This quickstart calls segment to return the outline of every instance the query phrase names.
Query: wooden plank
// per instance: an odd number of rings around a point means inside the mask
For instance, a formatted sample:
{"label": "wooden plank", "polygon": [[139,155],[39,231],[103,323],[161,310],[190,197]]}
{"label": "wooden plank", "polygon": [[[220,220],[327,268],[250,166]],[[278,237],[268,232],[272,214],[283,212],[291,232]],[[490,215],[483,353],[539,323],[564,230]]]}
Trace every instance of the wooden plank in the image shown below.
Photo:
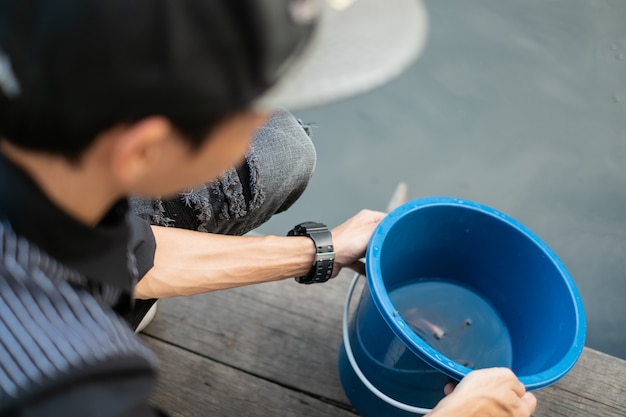
{"label": "wooden plank", "polygon": [[250,417],[264,417],[271,416],[300,417],[304,416],[317,417],[335,416],[340,417],[354,417],[354,413],[312,397],[218,363],[147,336],[142,336],[144,340],[157,354],[161,361],[161,377],[155,391],[152,396],[151,403],[167,411],[174,417],[231,417],[239,415]]}
{"label": "wooden plank", "polygon": [[[147,330],[150,335],[226,365],[328,401],[348,404],[338,379],[337,354],[341,337],[341,318],[345,295],[350,279],[348,275],[327,284],[315,286],[301,286],[289,281],[265,284],[192,297],[160,301],[157,317]],[[572,371],[559,383],[537,393],[540,401],[535,416],[626,417],[626,361],[586,348],[581,358]]]}
{"label": "wooden plank", "polygon": [[146,329],[146,333],[166,341],[170,341],[194,352],[288,386],[293,386],[321,397],[340,402],[348,403],[338,380],[337,358],[341,337],[341,316],[349,279],[334,279],[325,285],[303,286],[291,281],[270,283],[184,298],[159,301],[159,310],[153,323]]}
{"label": "wooden plank", "polygon": [[538,400],[538,407],[534,417],[556,417],[560,416],[569,417],[581,416],[590,417],[626,417],[626,361],[591,349],[586,348],[573,370],[555,385],[536,393]]}

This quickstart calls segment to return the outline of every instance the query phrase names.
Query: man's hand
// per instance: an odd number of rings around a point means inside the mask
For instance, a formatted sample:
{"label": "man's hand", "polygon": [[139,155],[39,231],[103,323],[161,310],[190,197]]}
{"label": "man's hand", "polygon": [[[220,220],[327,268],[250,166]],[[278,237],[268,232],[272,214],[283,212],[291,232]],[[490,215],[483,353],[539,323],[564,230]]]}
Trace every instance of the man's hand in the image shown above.
{"label": "man's hand", "polygon": [[468,374],[447,397],[442,400],[427,417],[530,417],[538,404],[534,395],[526,391],[523,385],[509,369],[503,368],[492,368],[474,371]]}
{"label": "man's hand", "polygon": [[348,267],[362,274],[365,273],[364,266],[360,259],[365,255],[365,251],[374,230],[386,214],[382,212],[367,210],[362,210],[357,214],[332,230],[333,241],[335,253],[335,260],[332,278],[336,277],[343,267]]}

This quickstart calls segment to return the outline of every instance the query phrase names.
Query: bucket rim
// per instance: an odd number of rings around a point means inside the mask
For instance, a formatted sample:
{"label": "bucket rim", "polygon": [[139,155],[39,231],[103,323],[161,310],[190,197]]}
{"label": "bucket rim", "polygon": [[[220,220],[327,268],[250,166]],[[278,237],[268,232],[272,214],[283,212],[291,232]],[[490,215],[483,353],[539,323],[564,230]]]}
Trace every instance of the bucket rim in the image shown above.
{"label": "bucket rim", "polygon": [[371,238],[366,251],[366,277],[372,299],[384,320],[393,332],[406,346],[410,350],[426,363],[441,372],[454,379],[459,380],[473,370],[458,363],[438,352],[417,335],[398,313],[389,296],[381,275],[380,266],[380,247],[385,236],[396,223],[407,214],[421,209],[439,206],[458,207],[476,211],[492,217],[509,225],[524,235],[538,247],[554,265],[564,280],[574,305],[576,321],[573,343],[561,360],[545,371],[531,375],[519,376],[520,380],[529,391],[540,389],[554,384],[568,373],[573,367],[582,353],[586,336],[586,320],[582,298],[569,272],[553,250],[533,232],[514,218],[483,204],[460,198],[445,196],[434,196],[420,198],[404,203],[389,213],[378,225]]}

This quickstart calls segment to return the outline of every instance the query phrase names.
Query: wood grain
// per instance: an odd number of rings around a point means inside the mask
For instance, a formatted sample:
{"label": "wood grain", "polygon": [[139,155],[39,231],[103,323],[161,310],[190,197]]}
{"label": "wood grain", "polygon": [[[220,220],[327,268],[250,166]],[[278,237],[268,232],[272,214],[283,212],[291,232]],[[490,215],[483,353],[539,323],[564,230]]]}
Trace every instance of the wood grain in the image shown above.
{"label": "wood grain", "polygon": [[[341,336],[341,316],[351,275],[347,272],[325,285],[301,286],[290,280],[217,292],[198,296],[159,301],[159,310],[153,323],[147,328],[143,337],[157,351],[162,363],[162,378],[153,400],[177,416],[231,416],[242,414],[254,417],[279,415],[308,416],[336,416],[353,415],[349,403],[340,385],[337,366],[337,357]],[[555,385],[536,393],[539,403],[535,417],[626,417],[626,361],[586,348],[580,359],[568,375]]]}

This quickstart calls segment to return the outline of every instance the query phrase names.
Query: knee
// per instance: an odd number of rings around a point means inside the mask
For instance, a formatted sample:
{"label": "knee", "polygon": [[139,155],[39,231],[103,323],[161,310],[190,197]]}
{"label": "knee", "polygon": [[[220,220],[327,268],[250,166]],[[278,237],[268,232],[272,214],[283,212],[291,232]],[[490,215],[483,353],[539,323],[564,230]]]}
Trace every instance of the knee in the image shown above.
{"label": "knee", "polygon": [[252,169],[257,168],[261,178],[257,178],[263,183],[265,194],[291,195],[291,200],[295,196],[299,196],[307,185],[315,170],[317,159],[316,151],[312,141],[305,129],[292,114],[284,110],[279,110],[273,114],[264,126],[260,128],[256,135],[247,159]]}
{"label": "knee", "polygon": [[270,147],[273,151],[274,164],[283,168],[286,175],[292,175],[298,178],[305,178],[308,180],[314,172],[317,160],[317,154],[310,135],[310,128],[305,128],[292,114],[285,110],[280,109],[272,115],[258,133],[259,141],[272,141]]}

